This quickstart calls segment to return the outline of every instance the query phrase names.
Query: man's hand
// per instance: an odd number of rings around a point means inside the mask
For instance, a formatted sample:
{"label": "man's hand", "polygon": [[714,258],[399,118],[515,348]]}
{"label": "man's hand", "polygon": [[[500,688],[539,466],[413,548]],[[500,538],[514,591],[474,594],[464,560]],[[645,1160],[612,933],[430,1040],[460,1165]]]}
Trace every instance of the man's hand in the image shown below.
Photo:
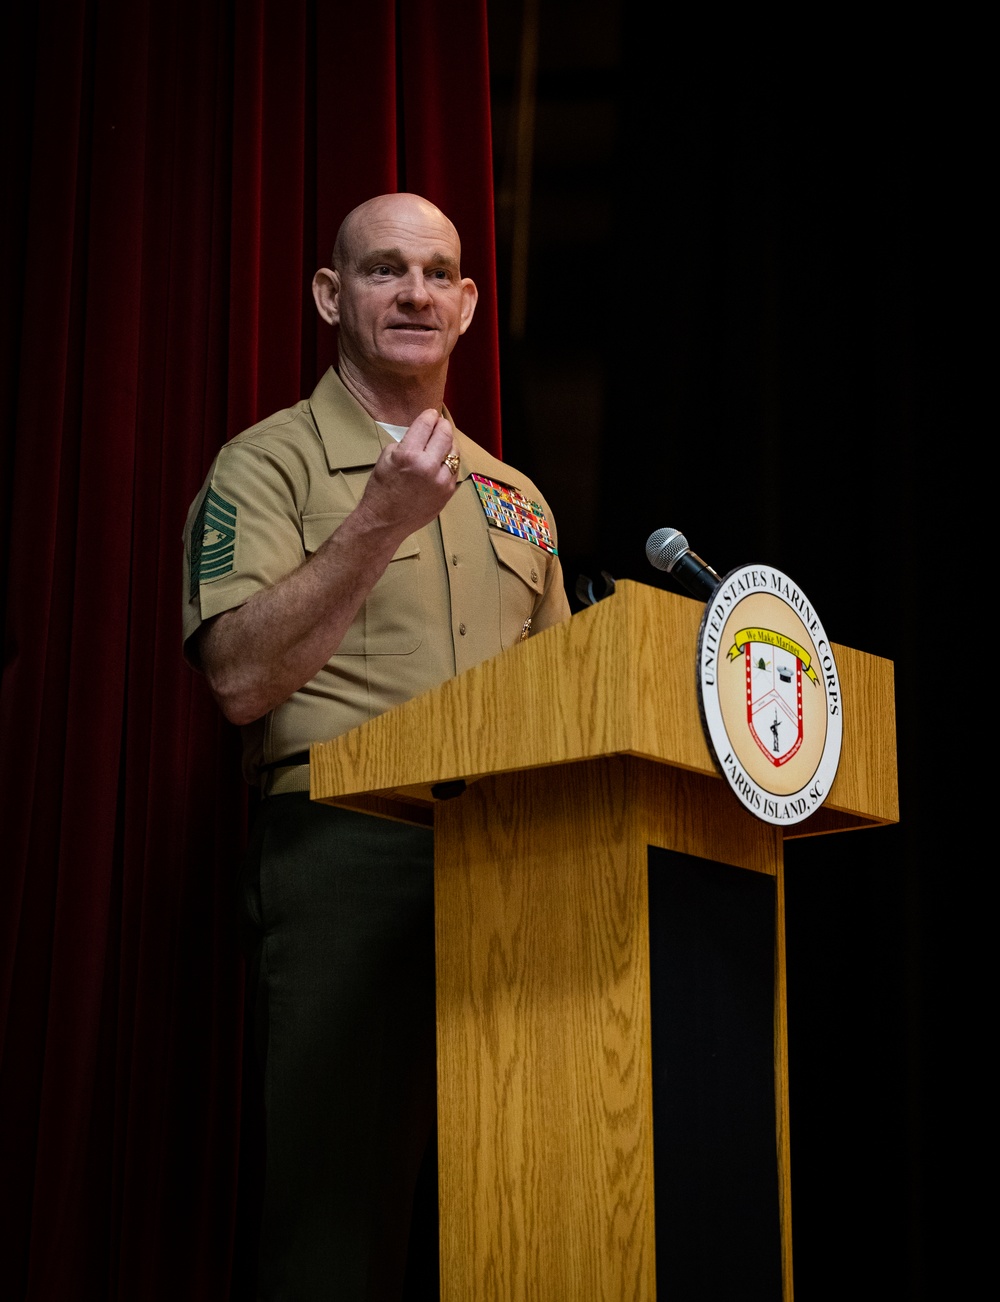
{"label": "man's hand", "polygon": [[444,461],[453,450],[453,432],[450,423],[434,409],[427,409],[411,424],[401,441],[384,449],[372,473],[356,512],[361,512],[361,523],[372,529],[386,529],[398,535],[397,545],[438,516],[455,491],[456,478]]}
{"label": "man's hand", "polygon": [[427,409],[412,423],[401,441],[383,449],[357,507],[311,557],[273,587],[258,592],[244,604],[205,623],[199,634],[198,651],[208,682],[227,719],[236,724],[248,724],[277,706],[316,675],[336,650],[369,592],[382,576],[402,540],[434,520],[456,491],[456,476],[444,461],[453,449],[453,427],[435,409]]}

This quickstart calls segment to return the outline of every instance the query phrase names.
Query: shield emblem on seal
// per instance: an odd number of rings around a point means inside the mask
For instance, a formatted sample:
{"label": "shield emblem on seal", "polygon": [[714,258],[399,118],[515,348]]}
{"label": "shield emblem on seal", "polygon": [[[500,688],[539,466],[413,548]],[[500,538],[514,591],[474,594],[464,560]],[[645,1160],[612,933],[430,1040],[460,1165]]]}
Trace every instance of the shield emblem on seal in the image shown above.
{"label": "shield emblem on seal", "polygon": [[772,765],[780,767],[791,759],[801,747],[803,739],[802,682],[802,661],[791,652],[774,645],[748,641],[744,648],[748,726],[756,744]]}

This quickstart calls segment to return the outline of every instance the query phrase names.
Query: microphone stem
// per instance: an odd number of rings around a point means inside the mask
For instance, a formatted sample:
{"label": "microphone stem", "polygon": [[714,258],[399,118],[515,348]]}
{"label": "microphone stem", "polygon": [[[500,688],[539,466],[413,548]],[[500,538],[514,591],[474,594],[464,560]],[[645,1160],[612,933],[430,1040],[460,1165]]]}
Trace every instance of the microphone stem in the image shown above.
{"label": "microphone stem", "polygon": [[698,556],[690,551],[686,551],[678,559],[671,568],[670,572],[695,596],[702,600],[709,601],[721,581],[720,576]]}

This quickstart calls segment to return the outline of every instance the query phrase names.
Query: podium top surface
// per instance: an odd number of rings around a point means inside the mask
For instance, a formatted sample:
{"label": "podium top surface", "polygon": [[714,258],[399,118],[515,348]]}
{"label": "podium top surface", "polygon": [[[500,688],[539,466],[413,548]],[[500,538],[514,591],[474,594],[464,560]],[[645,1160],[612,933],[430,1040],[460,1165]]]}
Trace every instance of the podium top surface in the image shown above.
{"label": "podium top surface", "polygon": [[[697,639],[704,606],[696,601],[631,581],[621,581],[612,596],[430,691],[337,738],[311,747],[311,797],[334,804],[365,795],[398,796],[429,805],[431,784],[626,754],[681,768],[723,782],[716,769],[700,722],[696,681]],[[817,814],[785,832],[797,836],[898,821],[893,663],[834,643],[843,696],[844,738],[839,769],[828,799]],[[720,789],[719,799],[736,799],[728,789]]]}

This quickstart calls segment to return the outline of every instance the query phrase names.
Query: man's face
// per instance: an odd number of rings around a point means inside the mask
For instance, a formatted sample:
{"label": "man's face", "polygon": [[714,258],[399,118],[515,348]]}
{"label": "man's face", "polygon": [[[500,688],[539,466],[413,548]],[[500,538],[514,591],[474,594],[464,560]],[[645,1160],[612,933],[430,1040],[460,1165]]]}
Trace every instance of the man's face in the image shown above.
{"label": "man's face", "polygon": [[473,282],[459,276],[460,242],[453,226],[432,204],[411,195],[391,195],[372,201],[353,216],[338,254],[332,319],[339,327],[339,356],[363,373],[417,374],[441,369],[472,318],[477,296]]}

